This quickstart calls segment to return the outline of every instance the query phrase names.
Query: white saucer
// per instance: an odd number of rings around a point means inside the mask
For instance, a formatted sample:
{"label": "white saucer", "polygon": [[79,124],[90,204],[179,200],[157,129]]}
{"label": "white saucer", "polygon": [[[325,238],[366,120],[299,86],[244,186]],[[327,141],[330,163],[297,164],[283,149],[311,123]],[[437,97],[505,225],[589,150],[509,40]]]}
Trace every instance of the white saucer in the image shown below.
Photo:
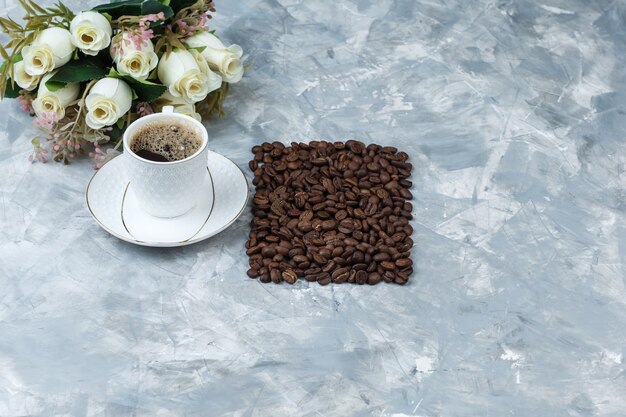
{"label": "white saucer", "polygon": [[243,212],[246,206],[249,192],[248,183],[246,177],[236,164],[222,155],[209,151],[206,181],[199,191],[200,199],[194,208],[184,215],[175,218],[167,219],[154,217],[141,210],[132,191],[132,183],[126,178],[122,157],[117,157],[106,164],[95,173],[87,186],[86,195],[87,206],[92,216],[101,227],[115,237],[134,244],[155,247],[172,247],[188,245],[204,240],[222,231],[232,224]]}

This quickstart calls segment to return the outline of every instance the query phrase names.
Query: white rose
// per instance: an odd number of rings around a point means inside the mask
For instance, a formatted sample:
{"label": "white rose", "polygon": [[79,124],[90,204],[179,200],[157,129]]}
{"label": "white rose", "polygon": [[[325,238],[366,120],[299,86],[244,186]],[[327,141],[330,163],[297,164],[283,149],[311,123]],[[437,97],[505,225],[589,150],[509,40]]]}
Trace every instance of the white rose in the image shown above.
{"label": "white rose", "polygon": [[56,91],[51,91],[47,88],[46,83],[55,73],[49,73],[42,78],[37,92],[37,96],[32,105],[38,117],[45,113],[55,114],[58,121],[65,116],[65,110],[72,102],[76,101],[79,95],[80,89],[79,83],[68,84],[64,87]]}
{"label": "white rose", "polygon": [[168,54],[164,54],[161,58],[158,67],[158,75],[161,82],[167,86],[170,93],[175,97],[181,97],[187,102],[191,104],[204,100],[214,86],[209,84],[207,75],[201,71],[194,57],[189,51],[183,50],[177,50]]}
{"label": "white rose", "polygon": [[31,91],[35,89],[39,83],[41,79],[41,75],[31,75],[26,72],[23,61],[19,61],[13,65],[13,79],[18,86],[24,90]]}
{"label": "white rose", "polygon": [[71,60],[75,47],[72,42],[72,35],[68,30],[58,27],[52,27],[44,30],[40,33],[32,44],[23,48],[22,51],[25,70],[29,75],[42,75],[64,65]]}
{"label": "white rose", "polygon": [[234,44],[227,47],[214,35],[208,32],[202,32],[187,39],[186,43],[193,48],[204,48],[201,53],[208,63],[211,68],[221,73],[223,80],[229,83],[235,83],[241,80],[244,71],[241,59],[243,52],[241,46]]}
{"label": "white rose", "polygon": [[118,73],[122,75],[126,75],[138,80],[146,80],[151,72],[158,64],[158,57],[154,51],[154,46],[150,40],[144,40],[141,49],[137,49],[137,45],[130,38],[127,33],[123,32],[115,36],[112,43],[110,52],[112,57],[116,64]]}
{"label": "white rose", "polygon": [[72,43],[87,55],[95,56],[100,51],[107,48],[111,42],[112,30],[110,23],[102,14],[92,11],[81,12],[74,17],[70,24],[70,29],[72,37]]}
{"label": "white rose", "polygon": [[183,114],[191,117],[199,121],[203,120],[202,119],[201,114],[197,113],[194,105],[187,102],[181,97],[175,97],[171,95],[167,90],[163,95],[153,102],[156,111],[162,111],[163,107],[168,106],[172,106],[175,113]]}
{"label": "white rose", "polygon": [[195,49],[188,50],[193,56],[197,63],[199,68],[207,77],[207,82],[209,85],[209,92],[214,91],[220,88],[223,80],[221,76],[211,70],[207,62],[201,54]]}
{"label": "white rose", "polygon": [[99,129],[106,126],[110,126],[114,124],[131,109],[132,101],[132,91],[126,82],[115,78],[105,78],[98,81],[91,89],[86,99],[86,106],[87,110],[86,121],[88,126],[93,129]]}

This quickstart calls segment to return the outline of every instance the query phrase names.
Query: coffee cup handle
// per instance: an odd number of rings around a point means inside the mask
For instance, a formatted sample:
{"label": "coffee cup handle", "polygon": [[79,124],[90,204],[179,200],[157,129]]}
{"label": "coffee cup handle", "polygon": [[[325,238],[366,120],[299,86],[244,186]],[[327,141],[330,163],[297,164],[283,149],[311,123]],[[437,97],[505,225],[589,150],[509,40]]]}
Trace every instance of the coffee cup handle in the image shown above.
{"label": "coffee cup handle", "polygon": [[174,107],[172,106],[164,106],[161,112],[164,113],[174,113]]}

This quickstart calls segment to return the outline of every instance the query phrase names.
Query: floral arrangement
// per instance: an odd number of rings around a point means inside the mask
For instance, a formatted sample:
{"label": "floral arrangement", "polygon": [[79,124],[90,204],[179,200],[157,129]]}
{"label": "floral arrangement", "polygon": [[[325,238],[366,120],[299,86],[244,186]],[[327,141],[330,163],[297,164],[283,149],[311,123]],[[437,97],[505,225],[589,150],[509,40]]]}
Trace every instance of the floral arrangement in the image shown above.
{"label": "floral arrangement", "polygon": [[175,111],[200,120],[214,112],[222,114],[222,102],[228,91],[228,84],[239,82],[244,72],[241,48],[237,45],[226,46],[207,26],[215,9],[212,0],[131,0],[104,4],[76,14],[60,2],[53,7],[42,7],[33,0],[19,0],[26,13],[23,26],[10,18],[0,18],[0,27],[10,40],[4,45],[0,45],[0,54],[4,60],[0,70],[0,97],[16,98],[24,111],[34,116],[34,124],[45,132],[45,140],[33,139],[34,150],[29,160],[45,162],[49,152],[53,160],[66,163],[88,147],[92,147],[90,154],[97,169],[120,152],[116,150],[125,129],[136,118],[162,110],[162,106],[171,105]]}

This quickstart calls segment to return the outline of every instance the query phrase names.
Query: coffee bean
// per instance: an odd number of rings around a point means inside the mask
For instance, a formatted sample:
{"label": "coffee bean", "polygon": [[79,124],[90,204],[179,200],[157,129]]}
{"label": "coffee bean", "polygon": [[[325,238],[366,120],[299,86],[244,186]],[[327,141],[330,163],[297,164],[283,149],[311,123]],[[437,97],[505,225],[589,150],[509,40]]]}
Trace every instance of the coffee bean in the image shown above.
{"label": "coffee bean", "polygon": [[263,247],[257,246],[252,247],[247,250],[246,253],[249,256],[260,253],[262,248]]}
{"label": "coffee bean", "polygon": [[413,197],[412,193],[407,189],[405,188],[401,188],[399,191],[400,194],[403,198],[408,199],[412,199]]}
{"label": "coffee bean", "polygon": [[333,220],[326,220],[321,223],[321,225],[322,229],[326,231],[334,230],[336,227],[336,222]]}
{"label": "coffee bean", "polygon": [[336,269],[333,273],[332,271],[331,277],[334,279],[341,274],[349,272],[349,268],[345,267],[343,267]]}
{"label": "coffee bean", "polygon": [[378,284],[381,280],[381,276],[380,274],[376,272],[373,272],[369,274],[367,278],[367,283],[370,285],[374,285]]}
{"label": "coffee bean", "polygon": [[363,263],[357,263],[359,264],[354,264],[352,267],[352,269],[357,271],[362,270],[366,270],[368,266],[367,264]]}
{"label": "coffee bean", "polygon": [[282,277],[286,282],[290,284],[294,284],[296,282],[297,278],[297,277],[296,273],[292,270],[291,269],[287,269],[282,273]]}
{"label": "coffee bean", "polygon": [[343,283],[347,281],[349,277],[349,272],[347,271],[344,272],[332,278],[332,282],[339,284]]}
{"label": "coffee bean", "polygon": [[409,258],[400,258],[395,261],[395,265],[400,269],[412,266],[413,263],[411,259]]}
{"label": "coffee bean", "polygon": [[368,275],[364,270],[360,270],[356,273],[355,278],[355,280],[357,284],[362,285],[366,283],[368,279]]}
{"label": "coffee bean", "polygon": [[408,278],[401,276],[399,276],[399,275],[395,277],[394,282],[400,285],[404,285],[408,282]]}
{"label": "coffee bean", "polygon": [[327,259],[330,259],[332,254],[332,252],[330,249],[326,248],[323,248],[319,250],[319,254]]}
{"label": "coffee bean", "polygon": [[324,271],[322,272],[330,273],[337,268],[337,264],[333,261],[331,260],[329,261],[328,261],[322,270]]}
{"label": "coffee bean", "polygon": [[412,198],[409,176],[413,166],[407,161],[408,155],[390,146],[384,147],[373,144],[366,146],[362,142],[351,140],[345,143],[338,142],[312,141],[308,144],[292,142],[289,147],[279,142],[267,142],[253,148],[254,157],[248,165],[254,176],[253,183],[256,187],[252,211],[254,216],[245,253],[250,257],[248,274],[258,276],[262,282],[296,281],[299,275],[308,280],[327,284],[332,281],[374,284],[382,280],[404,284],[413,270],[409,252],[414,243],[410,237],[414,230],[409,224],[413,207],[407,200]]}
{"label": "coffee bean", "polygon": [[352,261],[355,263],[361,263],[365,260],[364,259],[365,256],[363,252],[356,250],[352,256]]}
{"label": "coffee bean", "polygon": [[335,214],[335,218],[337,221],[341,221],[344,220],[347,216],[348,214],[346,210],[340,210]]}
{"label": "coffee bean", "polygon": [[259,277],[259,271],[256,269],[250,269],[247,271],[247,275],[251,278],[255,278]]}
{"label": "coffee bean", "polygon": [[317,279],[317,281],[319,284],[324,286],[329,284],[331,281],[330,275],[329,277],[327,273],[326,275],[322,277]]}
{"label": "coffee bean", "polygon": [[271,246],[266,246],[262,248],[261,253],[265,258],[271,258],[276,255],[276,250]]}
{"label": "coffee bean", "polygon": [[386,261],[390,260],[391,258],[391,257],[388,253],[384,252],[380,252],[373,256],[373,260],[377,262]]}
{"label": "coffee bean", "polygon": [[276,268],[275,269],[271,269],[270,274],[271,281],[275,283],[280,283],[282,279],[280,270]]}
{"label": "coffee bean", "polygon": [[295,255],[297,256],[293,256],[291,259],[297,263],[301,263],[306,262],[308,261],[308,257],[304,255]]}
{"label": "coffee bean", "polygon": [[392,271],[396,268],[394,263],[388,261],[384,261],[379,264],[386,270],[391,271]]}
{"label": "coffee bean", "polygon": [[328,259],[320,255],[318,254],[320,253],[314,253],[312,256],[314,261],[319,265],[321,266],[325,265],[328,261]]}

